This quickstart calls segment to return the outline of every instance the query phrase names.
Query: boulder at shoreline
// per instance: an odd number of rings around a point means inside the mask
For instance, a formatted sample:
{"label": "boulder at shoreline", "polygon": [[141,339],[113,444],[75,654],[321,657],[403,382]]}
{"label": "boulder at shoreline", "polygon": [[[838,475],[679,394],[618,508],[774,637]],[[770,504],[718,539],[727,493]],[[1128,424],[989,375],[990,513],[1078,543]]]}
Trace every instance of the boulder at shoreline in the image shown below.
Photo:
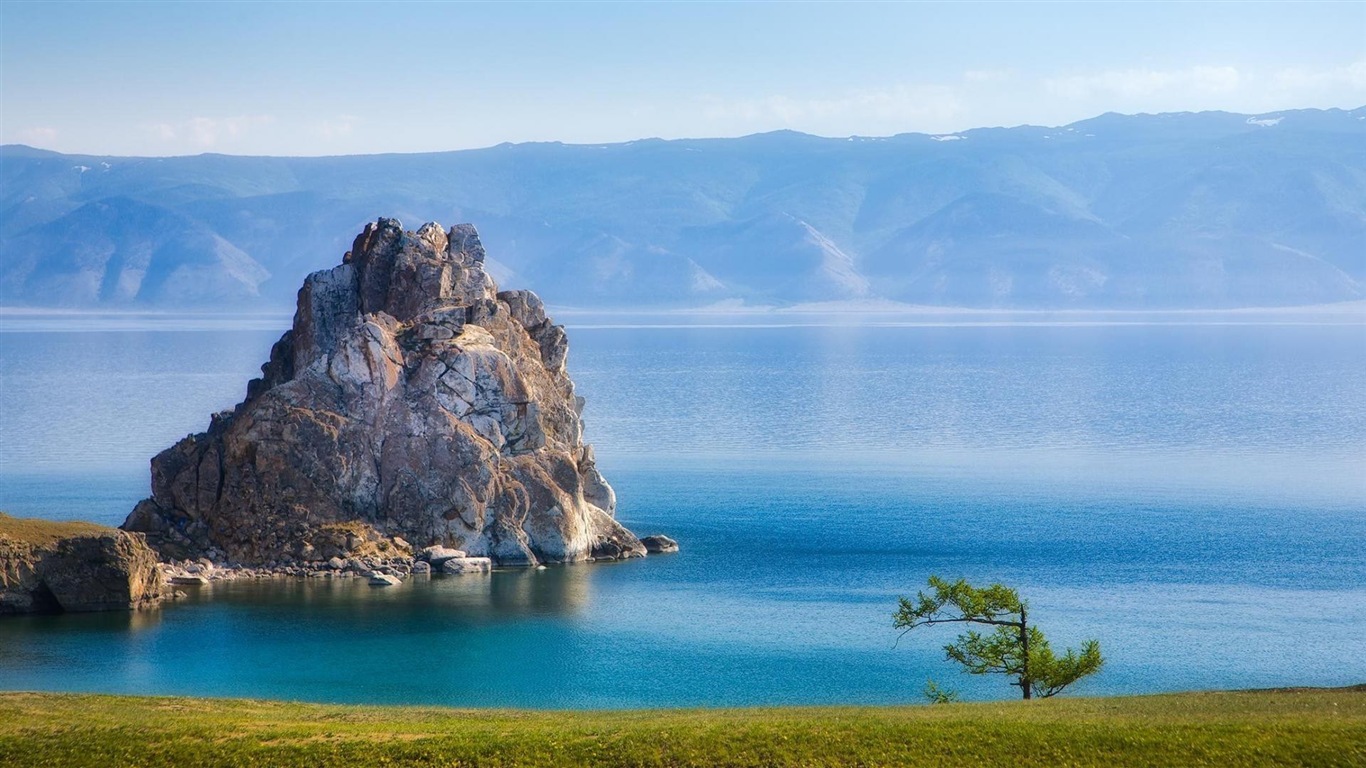
{"label": "boulder at shoreline", "polygon": [[60,522],[12,517],[0,512],[0,614],[49,613],[139,609],[152,606],[168,595],[156,554],[140,535],[85,522]]}
{"label": "boulder at shoreline", "polygon": [[673,553],[679,551],[679,544],[673,539],[664,535],[649,535],[641,538],[641,543],[649,553]]}

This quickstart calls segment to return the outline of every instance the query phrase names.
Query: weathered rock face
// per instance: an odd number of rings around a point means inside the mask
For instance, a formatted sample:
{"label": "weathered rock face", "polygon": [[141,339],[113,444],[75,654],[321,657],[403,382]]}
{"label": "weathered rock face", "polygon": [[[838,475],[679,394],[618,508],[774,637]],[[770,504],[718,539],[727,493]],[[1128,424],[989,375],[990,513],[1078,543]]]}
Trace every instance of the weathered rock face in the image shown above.
{"label": "weathered rock face", "polygon": [[156,554],[139,535],[91,524],[67,524],[33,520],[20,520],[0,514],[0,614],[126,610],[151,606],[167,595]]}
{"label": "weathered rock face", "polygon": [[550,322],[538,297],[527,291],[500,292],[483,268],[484,252],[473,226],[459,225],[446,232],[435,223],[407,233],[396,220],[381,219],[363,230],[339,267],[309,275],[299,293],[293,328],[278,341],[242,404],[213,418],[207,432],[187,437],[152,460],[152,497],[138,504],[123,528],[141,532],[166,557],[205,556],[252,564],[347,557],[362,548],[404,550],[442,544],[507,565],[645,555],[639,540],[615,521],[615,495],[596,467],[591,446],[582,443],[581,403],[565,370],[567,341],[563,328]]}

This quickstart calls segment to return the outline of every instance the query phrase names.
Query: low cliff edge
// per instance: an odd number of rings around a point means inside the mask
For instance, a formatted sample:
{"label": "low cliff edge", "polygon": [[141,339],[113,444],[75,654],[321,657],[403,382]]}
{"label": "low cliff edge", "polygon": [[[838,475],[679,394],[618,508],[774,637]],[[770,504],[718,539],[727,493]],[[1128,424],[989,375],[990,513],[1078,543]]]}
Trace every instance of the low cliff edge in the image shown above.
{"label": "low cliff edge", "polygon": [[0,614],[49,613],[139,609],[152,606],[168,595],[156,554],[139,535],[85,522],[59,522],[13,517],[0,512]]}

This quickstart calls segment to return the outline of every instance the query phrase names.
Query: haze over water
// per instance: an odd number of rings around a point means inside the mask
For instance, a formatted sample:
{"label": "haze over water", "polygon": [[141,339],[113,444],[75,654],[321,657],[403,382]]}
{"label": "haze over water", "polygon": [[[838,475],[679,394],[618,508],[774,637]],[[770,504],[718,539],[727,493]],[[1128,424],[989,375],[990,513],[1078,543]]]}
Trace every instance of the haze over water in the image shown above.
{"label": "haze over water", "polygon": [[[595,707],[916,701],[927,677],[974,698],[1010,697],[1005,682],[959,676],[939,651],[952,632],[922,631],[894,646],[890,618],[896,595],[913,593],[930,573],[1017,585],[1057,648],[1098,637],[1109,664],[1075,689],[1089,694],[1363,682],[1361,639],[1366,630],[1366,325],[1357,318],[1343,324],[1023,325],[623,327],[611,320],[571,319],[570,373],[587,401],[587,434],[620,498],[620,518],[638,534],[665,532],[681,541],[683,552],[639,561],[414,582],[386,591],[355,583],[214,585],[212,592],[153,613],[25,618],[0,621],[0,689],[97,690],[372,702],[549,707]],[[0,342],[0,508],[16,514],[117,523],[146,492],[149,457],[240,399],[280,329],[268,321],[243,331],[203,322],[194,330],[39,331],[7,319]]]}

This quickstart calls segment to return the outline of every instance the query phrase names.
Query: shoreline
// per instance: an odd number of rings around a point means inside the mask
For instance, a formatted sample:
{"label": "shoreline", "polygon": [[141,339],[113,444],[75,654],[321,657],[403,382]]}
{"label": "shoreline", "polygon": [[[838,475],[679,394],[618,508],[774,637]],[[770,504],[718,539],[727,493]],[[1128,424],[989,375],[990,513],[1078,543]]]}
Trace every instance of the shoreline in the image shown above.
{"label": "shoreline", "polygon": [[[1366,326],[1366,299],[1333,303],[1287,306],[1111,308],[1052,307],[968,307],[866,303],[823,303],[782,306],[710,306],[679,308],[580,307],[554,306],[546,308],[570,330],[654,329],[807,328],[854,327],[884,328],[953,327],[1096,327],[1323,326]],[[43,307],[0,306],[0,333],[113,331],[282,332],[291,326],[294,310],[275,307],[236,312],[230,311],[168,309],[94,308],[74,309]]]}
{"label": "shoreline", "polygon": [[80,698],[150,702],[168,702],[238,704],[256,704],[361,710],[540,715],[596,715],[773,712],[809,713],[830,712],[946,710],[961,707],[1053,706],[1068,703],[1089,703],[1147,701],[1163,698],[1174,698],[1340,694],[1362,697],[1363,717],[1366,717],[1366,682],[1337,686],[1276,686],[1260,688],[1208,689],[1189,689],[1142,693],[1067,695],[1023,701],[1017,697],[1011,698],[961,700],[946,704],[933,704],[923,699],[914,685],[907,686],[916,698],[910,702],[886,704],[832,703],[618,707],[536,707],[338,702],[309,699],[264,697],[164,694],[135,694],[83,691],[24,689],[0,689],[0,711],[4,710],[10,700],[17,697]]}
{"label": "shoreline", "polygon": [[469,556],[466,552],[438,545],[430,546],[411,556],[401,554],[389,556],[359,555],[336,556],[328,560],[292,561],[253,566],[236,563],[217,563],[208,558],[160,561],[159,566],[164,584],[169,587],[206,585],[216,582],[281,578],[309,579],[369,579],[372,586],[395,586],[410,578],[419,577],[488,574],[496,571],[544,570],[551,565],[567,566],[603,562],[617,562],[679,552],[678,543],[667,536],[658,534],[641,537],[646,554],[625,553],[619,556],[589,556],[580,560],[508,563],[489,556]]}

